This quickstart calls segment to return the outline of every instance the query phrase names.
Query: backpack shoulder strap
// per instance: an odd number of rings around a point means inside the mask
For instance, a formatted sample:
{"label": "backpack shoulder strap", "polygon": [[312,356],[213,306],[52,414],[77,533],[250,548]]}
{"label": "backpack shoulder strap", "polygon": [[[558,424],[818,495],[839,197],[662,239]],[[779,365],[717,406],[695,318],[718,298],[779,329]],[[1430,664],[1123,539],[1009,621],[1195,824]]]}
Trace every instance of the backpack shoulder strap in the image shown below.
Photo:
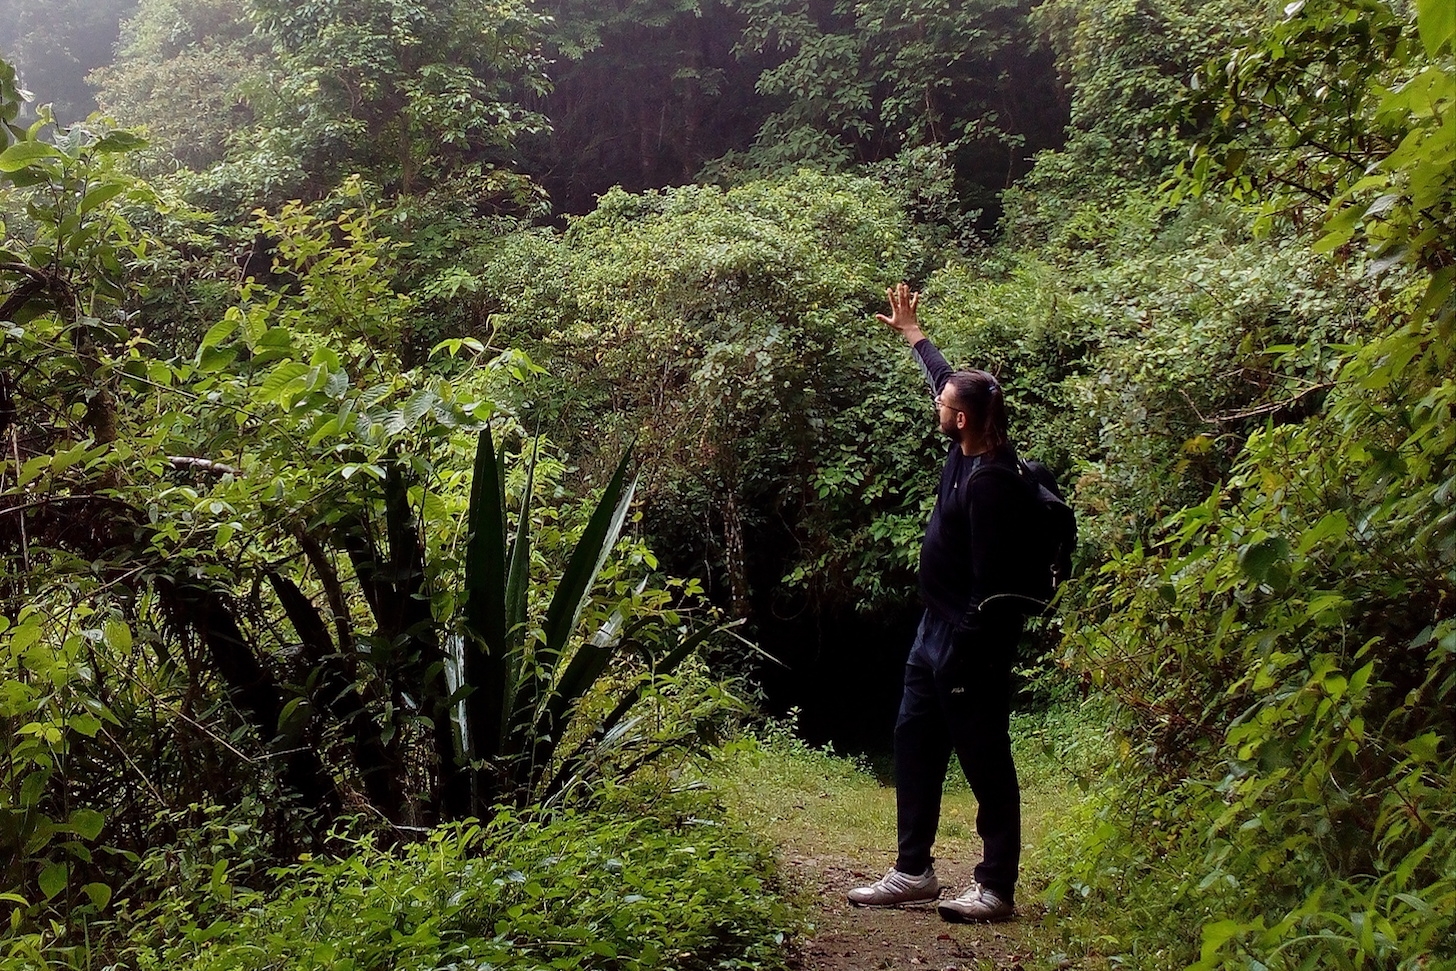
{"label": "backpack shoulder strap", "polygon": [[1008,478],[1018,482],[1034,491],[1039,483],[1025,461],[1017,457],[1015,467],[997,463],[988,463],[978,466],[969,477],[967,481],[968,485],[984,474],[993,473],[1004,479]]}

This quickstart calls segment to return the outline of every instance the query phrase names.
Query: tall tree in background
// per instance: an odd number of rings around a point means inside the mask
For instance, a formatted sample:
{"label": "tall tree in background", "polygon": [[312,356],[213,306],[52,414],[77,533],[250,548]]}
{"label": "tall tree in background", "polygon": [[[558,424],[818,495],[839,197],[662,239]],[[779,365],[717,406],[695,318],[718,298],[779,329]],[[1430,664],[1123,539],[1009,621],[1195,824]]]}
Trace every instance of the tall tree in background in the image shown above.
{"label": "tall tree in background", "polygon": [[115,62],[90,74],[101,108],[130,125],[145,126],[154,148],[190,167],[200,168],[223,158],[230,135],[249,128],[256,114],[245,89],[251,80],[254,95],[265,89],[260,79],[266,76],[271,44],[254,32],[246,0],[141,0],[133,16],[122,24]]}
{"label": "tall tree in background", "polygon": [[97,107],[86,81],[87,73],[110,62],[120,20],[129,15],[138,0],[0,0],[0,55],[15,63],[24,86],[33,92],[36,104],[51,104],[57,119],[66,124],[81,120]]}
{"label": "tall tree in background", "polygon": [[590,0],[554,0],[549,7],[554,23],[547,43],[555,56],[552,71],[554,89],[542,104],[553,125],[552,139],[534,165],[560,211],[586,212],[596,196],[615,184],[633,190],[690,182],[705,162],[746,144],[763,119],[761,101],[753,91],[758,62],[734,56],[744,23],[731,4],[712,0],[626,0],[606,4]]}
{"label": "tall tree in background", "polygon": [[274,39],[279,51],[277,106],[262,120],[290,143],[301,162],[313,193],[324,191],[349,172],[360,172],[391,191],[408,194],[449,182],[459,190],[498,189],[495,173],[512,166],[518,139],[546,130],[545,117],[522,106],[523,95],[542,95],[549,88],[539,44],[545,18],[517,0],[484,3],[467,0],[333,0],[301,6],[288,0],[253,0],[259,28]]}
{"label": "tall tree in background", "polygon": [[[1081,0],[1044,0],[1031,15],[1033,25],[1056,52],[1059,71],[1068,89],[1074,92],[1066,145],[1059,158],[1038,162],[1040,182],[1056,186],[1059,198],[1092,203],[1106,202],[1115,186],[1161,182],[1187,149],[1173,125],[1173,107],[1184,95],[1189,78],[1206,62],[1240,41],[1241,36],[1260,25],[1266,4],[1257,0],[1238,0],[1220,5],[1218,18],[1210,17],[1207,5],[1197,0],[1120,0],[1092,5]],[[1195,134],[1184,128],[1182,138]]]}
{"label": "tall tree in background", "polygon": [[954,152],[960,175],[988,189],[1001,189],[1027,169],[1032,152],[1059,143],[1066,113],[1046,55],[1038,51],[1025,21],[1029,4],[1021,0],[974,0],[945,4],[916,0],[910,4],[873,0],[737,0],[748,21],[739,50],[777,61],[760,75],[756,87],[774,106],[759,132],[749,157],[767,167],[791,166],[807,158],[838,165],[882,160],[908,147],[942,145]]}

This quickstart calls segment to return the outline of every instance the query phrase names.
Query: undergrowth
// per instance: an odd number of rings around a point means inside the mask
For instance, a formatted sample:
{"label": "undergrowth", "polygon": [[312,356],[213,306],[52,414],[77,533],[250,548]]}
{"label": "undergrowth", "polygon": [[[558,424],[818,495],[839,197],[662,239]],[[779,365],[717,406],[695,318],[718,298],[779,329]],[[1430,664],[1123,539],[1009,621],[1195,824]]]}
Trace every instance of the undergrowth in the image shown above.
{"label": "undergrowth", "polygon": [[467,823],[437,828],[420,841],[391,850],[366,837],[353,839],[346,855],[306,857],[267,871],[266,889],[233,882],[247,861],[218,859],[157,903],[122,912],[111,924],[94,928],[92,953],[47,951],[40,936],[12,939],[0,969],[124,966],[140,970],[184,967],[206,971],[277,968],[304,969],[564,969],[769,969],[782,967],[781,945],[794,917],[772,888],[772,861],[764,845],[727,821],[711,793],[695,787],[672,787],[657,779],[658,790],[617,790],[593,811],[565,811],[546,818],[503,812],[487,824]]}

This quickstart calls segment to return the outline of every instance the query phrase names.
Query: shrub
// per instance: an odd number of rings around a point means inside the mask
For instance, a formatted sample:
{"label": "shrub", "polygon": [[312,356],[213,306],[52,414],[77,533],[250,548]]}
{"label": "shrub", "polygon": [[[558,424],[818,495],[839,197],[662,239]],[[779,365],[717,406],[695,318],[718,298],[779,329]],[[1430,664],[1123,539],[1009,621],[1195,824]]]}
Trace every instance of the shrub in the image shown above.
{"label": "shrub", "polygon": [[223,861],[164,901],[124,914],[108,942],[124,965],[136,968],[251,969],[439,968],[674,969],[781,967],[781,944],[794,922],[771,884],[772,862],[767,849],[727,822],[706,790],[671,789],[671,780],[655,779],[649,790],[617,790],[595,811],[568,811],[548,816],[502,812],[484,826],[473,821],[436,829],[420,842],[390,850],[367,838],[353,840],[347,855],[307,857],[269,871],[265,890],[232,881],[234,871]]}

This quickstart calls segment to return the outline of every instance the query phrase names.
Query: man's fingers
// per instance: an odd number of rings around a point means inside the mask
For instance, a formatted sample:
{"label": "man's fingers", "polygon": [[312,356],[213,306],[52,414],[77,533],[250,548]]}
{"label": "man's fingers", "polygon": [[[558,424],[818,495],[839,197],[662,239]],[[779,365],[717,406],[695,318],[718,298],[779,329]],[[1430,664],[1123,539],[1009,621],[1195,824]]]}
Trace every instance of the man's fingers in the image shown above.
{"label": "man's fingers", "polygon": [[889,303],[891,312],[889,316],[882,314],[875,314],[876,318],[888,325],[895,326],[895,320],[901,313],[908,312],[913,314],[917,309],[920,297],[919,292],[909,290],[908,283],[902,282],[887,289],[886,296]]}

